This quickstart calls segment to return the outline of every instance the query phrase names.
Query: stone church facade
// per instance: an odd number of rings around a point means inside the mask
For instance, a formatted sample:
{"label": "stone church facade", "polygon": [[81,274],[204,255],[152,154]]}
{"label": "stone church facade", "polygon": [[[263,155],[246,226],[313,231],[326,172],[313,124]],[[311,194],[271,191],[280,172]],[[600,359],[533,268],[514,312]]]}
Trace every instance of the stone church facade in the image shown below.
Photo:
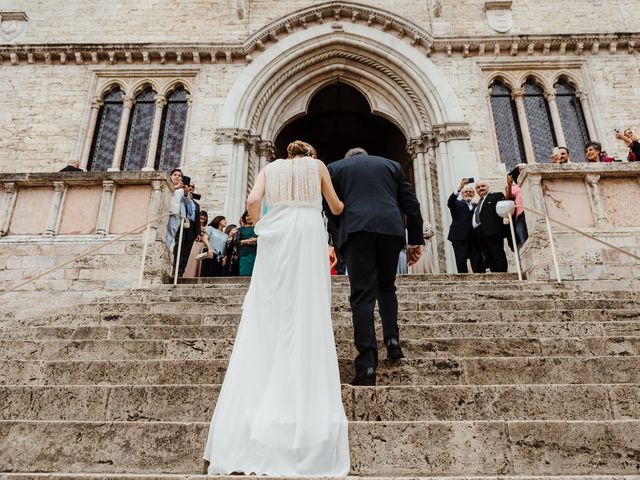
{"label": "stone church facade", "polygon": [[582,161],[582,146],[586,140],[600,140],[609,155],[626,159],[626,148],[613,138],[613,130],[640,126],[640,11],[636,0],[594,1],[399,0],[359,2],[338,1],[152,0],[142,2],[48,1],[0,0],[0,172],[53,172],[75,159],[87,170],[166,170],[178,165],[193,178],[209,214],[224,214],[234,221],[242,213],[246,196],[259,169],[283,153],[283,145],[297,136],[312,141],[325,161],[335,160],[347,148],[359,145],[402,162],[423,206],[423,216],[436,226],[434,245],[439,270],[451,269],[452,259],[445,238],[449,217],[445,201],[462,177],[488,178],[501,190],[505,173],[518,163],[546,163],[554,145],[569,145],[573,161]]}

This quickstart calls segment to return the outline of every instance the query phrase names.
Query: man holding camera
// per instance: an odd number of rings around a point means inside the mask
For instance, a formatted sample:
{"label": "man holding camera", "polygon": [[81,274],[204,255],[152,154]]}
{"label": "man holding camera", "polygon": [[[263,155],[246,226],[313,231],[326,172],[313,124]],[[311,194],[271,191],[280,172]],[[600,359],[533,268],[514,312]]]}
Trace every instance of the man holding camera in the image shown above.
{"label": "man holding camera", "polygon": [[447,205],[451,213],[452,221],[447,238],[452,244],[455,253],[456,263],[458,273],[468,273],[467,258],[471,263],[471,268],[474,273],[482,273],[482,259],[477,240],[472,227],[472,219],[476,206],[472,201],[474,197],[474,191],[471,185],[473,178],[463,178],[457,190],[452,193],[448,200]]}

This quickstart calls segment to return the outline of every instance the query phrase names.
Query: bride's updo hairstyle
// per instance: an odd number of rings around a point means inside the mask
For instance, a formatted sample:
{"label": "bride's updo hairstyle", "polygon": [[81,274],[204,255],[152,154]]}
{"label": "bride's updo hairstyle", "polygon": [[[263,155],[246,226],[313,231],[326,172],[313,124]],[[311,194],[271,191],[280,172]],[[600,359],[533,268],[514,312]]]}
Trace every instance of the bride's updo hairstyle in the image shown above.
{"label": "bride's updo hairstyle", "polygon": [[318,157],[315,148],[306,142],[299,140],[295,140],[289,144],[287,148],[288,158],[293,158],[297,156],[309,156],[314,158]]}

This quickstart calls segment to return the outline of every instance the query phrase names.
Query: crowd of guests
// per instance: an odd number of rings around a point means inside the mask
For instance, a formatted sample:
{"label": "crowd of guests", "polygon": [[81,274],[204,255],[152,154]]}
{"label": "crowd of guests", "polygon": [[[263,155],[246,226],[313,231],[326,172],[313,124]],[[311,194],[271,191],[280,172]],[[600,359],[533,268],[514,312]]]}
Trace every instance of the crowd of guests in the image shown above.
{"label": "crowd of guests", "polygon": [[[208,212],[201,210],[198,201],[201,197],[195,193],[196,185],[181,170],[176,168],[169,173],[174,186],[170,208],[170,212],[165,243],[173,252],[174,263],[177,258],[179,248],[178,276],[190,277],[251,276],[257,250],[257,239],[252,220],[248,213],[244,212],[239,221],[239,225],[227,223],[226,217],[221,215],[216,216],[209,222]],[[181,242],[179,235],[181,222],[183,225]]]}
{"label": "crowd of guests", "polygon": [[[458,273],[468,273],[468,263],[473,273],[484,273],[488,269],[492,272],[506,272],[508,267],[504,244],[506,237],[509,247],[513,250],[508,224],[496,212],[496,204],[502,200],[513,200],[516,206],[513,221],[518,252],[528,238],[528,234],[524,209],[518,206],[524,205],[521,190],[517,183],[519,175],[526,164],[520,164],[507,175],[504,192],[491,192],[488,182],[484,180],[477,180],[473,188],[474,179],[463,178],[459,185],[449,197],[447,205],[450,211],[452,221],[447,238],[453,246]],[[615,131],[615,138],[622,141],[629,147],[627,162],[640,161],[640,138],[630,129],[626,129],[622,132]],[[584,146],[585,161],[609,163],[622,160],[609,157],[599,142],[591,141]],[[555,147],[550,158],[551,163],[562,164],[571,163],[570,154],[568,147]],[[477,193],[478,201],[474,200]]]}

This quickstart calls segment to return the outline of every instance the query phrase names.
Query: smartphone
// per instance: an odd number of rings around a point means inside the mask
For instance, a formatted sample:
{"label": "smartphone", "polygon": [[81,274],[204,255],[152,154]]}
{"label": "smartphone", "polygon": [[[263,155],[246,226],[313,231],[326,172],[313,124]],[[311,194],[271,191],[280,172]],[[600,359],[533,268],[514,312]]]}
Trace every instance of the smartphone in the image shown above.
{"label": "smartphone", "polygon": [[616,133],[620,133],[620,130],[616,128],[614,128],[614,132]]}
{"label": "smartphone", "polygon": [[560,148],[558,147],[554,147],[552,151],[552,156],[559,156],[560,154]]}
{"label": "smartphone", "polygon": [[469,184],[474,183],[474,179],[475,178],[472,177],[468,178],[468,180]]}

